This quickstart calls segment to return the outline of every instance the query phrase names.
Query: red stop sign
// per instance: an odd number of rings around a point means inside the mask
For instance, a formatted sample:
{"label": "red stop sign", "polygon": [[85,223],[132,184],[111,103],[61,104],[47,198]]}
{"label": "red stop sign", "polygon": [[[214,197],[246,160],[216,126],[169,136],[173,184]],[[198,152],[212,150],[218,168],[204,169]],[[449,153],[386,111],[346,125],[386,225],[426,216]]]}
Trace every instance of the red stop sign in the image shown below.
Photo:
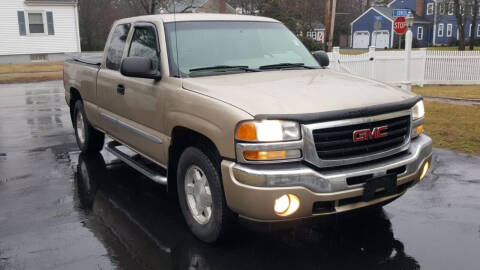
{"label": "red stop sign", "polygon": [[395,19],[394,24],[394,30],[398,35],[402,35],[406,33],[407,29],[407,25],[405,17],[399,17]]}

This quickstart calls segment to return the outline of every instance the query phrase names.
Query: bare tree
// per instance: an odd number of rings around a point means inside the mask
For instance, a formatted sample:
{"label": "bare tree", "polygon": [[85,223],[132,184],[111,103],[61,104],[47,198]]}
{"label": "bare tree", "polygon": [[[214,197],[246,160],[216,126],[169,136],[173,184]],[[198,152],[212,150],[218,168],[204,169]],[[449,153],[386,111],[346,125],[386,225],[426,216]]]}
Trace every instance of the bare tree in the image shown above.
{"label": "bare tree", "polygon": [[456,18],[458,31],[459,31],[458,40],[459,43],[458,48],[461,52],[465,50],[465,26],[466,16],[464,16],[465,7],[463,1],[459,0],[453,0],[454,5],[453,6],[453,12]]}
{"label": "bare tree", "polygon": [[458,49],[461,51],[465,50],[466,44],[466,35],[465,33],[467,22],[470,21],[472,26],[468,29],[470,34],[470,48],[473,49],[475,41],[475,30],[476,23],[478,16],[478,12],[479,4],[480,0],[453,0],[453,12],[456,18],[458,30]]}
{"label": "bare tree", "polygon": [[115,0],[104,0],[100,1],[96,0],[78,0],[79,10],[79,24],[82,50],[87,51],[96,51],[103,50],[110,28],[114,21],[122,18],[134,16],[142,14],[143,13],[138,13],[138,10],[130,9],[123,1]]}
{"label": "bare tree", "polygon": [[232,7],[239,9],[241,14],[250,15],[256,15],[260,13],[261,13],[263,5],[265,1],[266,0],[230,0],[229,3]]}
{"label": "bare tree", "polygon": [[470,40],[469,49],[474,51],[476,33],[477,21],[478,15],[479,17],[480,0],[471,0],[470,7],[471,7],[472,21],[471,25],[470,26],[470,34],[471,32]]}
{"label": "bare tree", "polygon": [[[187,12],[193,8],[195,8],[194,3],[195,5],[195,0],[121,0],[126,2],[131,9],[136,10],[140,8],[143,14],[156,14],[162,11],[169,11],[178,13],[182,13]],[[179,9],[176,8],[178,5]]]}

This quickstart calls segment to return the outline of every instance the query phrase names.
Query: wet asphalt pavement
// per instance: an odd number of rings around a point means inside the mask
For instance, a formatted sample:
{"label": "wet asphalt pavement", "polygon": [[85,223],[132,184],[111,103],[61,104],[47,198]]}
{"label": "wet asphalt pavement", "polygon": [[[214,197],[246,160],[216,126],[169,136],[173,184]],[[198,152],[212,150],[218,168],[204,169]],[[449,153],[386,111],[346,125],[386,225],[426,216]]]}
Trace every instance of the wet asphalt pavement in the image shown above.
{"label": "wet asphalt pavement", "polygon": [[0,85],[0,270],[9,269],[457,269],[480,270],[480,158],[438,149],[434,150],[433,172],[404,196],[384,208],[382,212],[364,213],[310,225],[299,225],[288,231],[254,231],[240,227],[227,243],[217,246],[211,246],[201,243],[192,236],[184,223],[175,198],[167,194],[166,189],[151,182],[106,153],[91,157],[79,156],[60,81],[30,84]]}

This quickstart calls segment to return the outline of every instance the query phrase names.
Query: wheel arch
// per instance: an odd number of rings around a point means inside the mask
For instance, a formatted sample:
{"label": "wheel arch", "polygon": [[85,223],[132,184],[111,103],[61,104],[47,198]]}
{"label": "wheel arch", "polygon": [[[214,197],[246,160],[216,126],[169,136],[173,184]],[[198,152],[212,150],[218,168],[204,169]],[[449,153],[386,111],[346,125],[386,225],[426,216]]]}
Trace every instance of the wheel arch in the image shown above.
{"label": "wheel arch", "polygon": [[181,154],[187,148],[191,146],[197,147],[201,150],[208,156],[214,160],[219,170],[220,168],[221,156],[217,146],[215,144],[209,137],[195,130],[182,126],[176,126],[172,129],[170,145],[168,149],[168,168],[167,172],[168,184],[169,189],[176,189],[177,173],[178,162]]}

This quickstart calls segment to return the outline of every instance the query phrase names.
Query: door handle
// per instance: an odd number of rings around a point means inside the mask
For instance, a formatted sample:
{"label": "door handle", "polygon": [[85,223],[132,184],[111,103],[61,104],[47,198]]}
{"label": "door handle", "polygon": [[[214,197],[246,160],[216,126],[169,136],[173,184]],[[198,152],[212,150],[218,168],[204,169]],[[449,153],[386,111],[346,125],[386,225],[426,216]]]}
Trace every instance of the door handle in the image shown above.
{"label": "door handle", "polygon": [[125,94],[125,88],[124,86],[120,84],[120,85],[117,86],[117,92],[118,94],[123,95]]}

